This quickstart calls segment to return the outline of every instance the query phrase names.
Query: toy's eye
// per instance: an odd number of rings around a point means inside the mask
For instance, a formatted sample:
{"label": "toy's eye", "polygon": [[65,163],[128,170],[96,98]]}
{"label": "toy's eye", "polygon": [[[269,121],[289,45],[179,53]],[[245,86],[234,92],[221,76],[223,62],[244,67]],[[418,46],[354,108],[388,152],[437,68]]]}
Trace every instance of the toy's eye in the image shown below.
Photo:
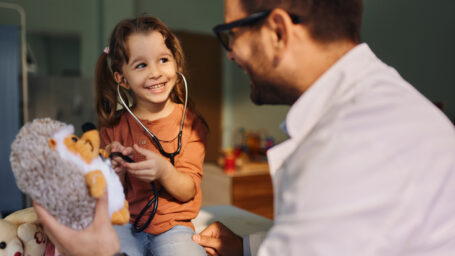
{"label": "toy's eye", "polygon": [[79,141],[78,140],[78,138],[76,137],[72,137],[72,141],[75,142]]}
{"label": "toy's eye", "polygon": [[1,243],[0,241],[0,249],[5,249],[7,245],[6,242],[2,241]]}

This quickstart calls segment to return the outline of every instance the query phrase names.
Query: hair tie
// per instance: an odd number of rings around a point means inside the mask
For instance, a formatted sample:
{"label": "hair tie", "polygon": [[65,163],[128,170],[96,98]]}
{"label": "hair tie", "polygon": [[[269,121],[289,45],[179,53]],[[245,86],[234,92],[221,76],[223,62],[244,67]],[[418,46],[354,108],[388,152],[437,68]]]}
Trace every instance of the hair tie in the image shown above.
{"label": "hair tie", "polygon": [[105,47],[103,51],[105,52],[103,53],[109,54],[110,50],[109,46]]}

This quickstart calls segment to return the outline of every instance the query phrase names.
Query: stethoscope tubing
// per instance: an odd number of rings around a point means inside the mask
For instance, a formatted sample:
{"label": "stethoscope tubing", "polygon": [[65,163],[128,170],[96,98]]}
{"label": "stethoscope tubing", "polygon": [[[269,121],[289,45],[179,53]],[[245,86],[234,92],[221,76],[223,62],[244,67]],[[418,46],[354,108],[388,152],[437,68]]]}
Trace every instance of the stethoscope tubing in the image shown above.
{"label": "stethoscope tubing", "polygon": [[[124,101],[120,93],[120,84],[117,85],[117,90],[118,96],[122,105],[137,122],[146,132],[152,139],[155,143],[160,153],[164,156],[170,159],[171,164],[174,165],[174,161],[175,156],[179,154],[181,149],[182,143],[181,144],[182,137],[182,133],[187,106],[188,98],[188,89],[187,82],[185,76],[181,72],[177,72],[182,78],[184,82],[185,90],[185,99],[183,113],[182,117],[179,131],[177,136],[178,138],[178,146],[176,150],[172,153],[167,152],[163,149],[161,144],[158,138],[144,125],[130,109]],[[136,218],[134,223],[133,228],[135,232],[140,232],[144,230],[148,227],[155,215],[157,210],[158,205],[158,201],[159,195],[161,191],[157,191],[156,185],[152,180],[151,184],[154,196],[144,207]],[[145,224],[138,227],[139,221],[146,212],[153,204],[153,208]],[[116,156],[122,157],[125,161],[129,162],[133,162],[132,159],[117,152],[113,152],[110,156],[111,159]]]}
{"label": "stethoscope tubing", "polygon": [[186,113],[188,98],[188,90],[187,81],[185,77],[181,72],[177,72],[182,78],[184,82],[185,90],[185,97],[184,108],[178,135],[178,147],[175,152],[171,153],[167,152],[163,149],[161,144],[156,136],[144,125],[130,109],[125,102],[121,96],[120,91],[120,86],[118,83],[117,88],[117,93],[122,105],[137,122],[149,135],[156,144],[160,153],[171,160],[172,164],[174,164],[174,157],[178,154],[180,153],[181,147],[182,132]]}

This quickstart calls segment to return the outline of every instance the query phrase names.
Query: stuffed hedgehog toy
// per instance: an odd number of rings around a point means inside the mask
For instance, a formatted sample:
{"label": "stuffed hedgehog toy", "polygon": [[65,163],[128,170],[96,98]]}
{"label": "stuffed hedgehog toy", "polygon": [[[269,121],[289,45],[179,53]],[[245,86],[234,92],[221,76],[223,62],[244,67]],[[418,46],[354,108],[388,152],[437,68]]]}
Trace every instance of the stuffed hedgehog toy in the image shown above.
{"label": "stuffed hedgehog toy", "polygon": [[108,195],[108,210],[113,224],[123,225],[129,221],[128,205],[119,178],[110,166],[109,161],[100,157],[100,143],[99,132],[95,129],[87,131],[79,138],[75,135],[73,126],[48,118],[36,119],[24,125],[17,135],[11,147],[10,161],[17,185],[22,191],[30,196],[32,200],[40,204],[61,223],[76,229],[82,229],[86,227],[92,222],[95,205],[95,198],[101,197],[107,189]]}

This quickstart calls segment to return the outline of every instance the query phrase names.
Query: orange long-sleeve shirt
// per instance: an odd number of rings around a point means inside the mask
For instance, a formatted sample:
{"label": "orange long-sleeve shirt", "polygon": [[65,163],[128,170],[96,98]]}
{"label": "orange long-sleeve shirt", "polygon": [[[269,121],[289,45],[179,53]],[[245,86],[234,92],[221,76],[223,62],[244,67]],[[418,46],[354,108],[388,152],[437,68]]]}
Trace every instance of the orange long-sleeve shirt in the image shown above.
{"label": "orange long-sleeve shirt", "polygon": [[[157,211],[154,218],[151,223],[144,231],[153,234],[159,234],[164,232],[176,225],[185,225],[195,230],[191,220],[197,216],[201,205],[202,195],[200,187],[203,173],[202,167],[205,155],[205,148],[207,132],[207,128],[199,117],[187,109],[182,134],[182,144],[180,153],[175,158],[175,168],[179,171],[190,175],[194,182],[196,190],[194,198],[186,202],[181,202],[174,198],[163,188],[159,197],[159,202]],[[101,128],[101,143],[103,148],[115,140],[126,146],[132,146],[136,144],[140,146],[159,153],[158,149],[153,141],[145,131],[130,114],[126,112],[122,115],[118,124],[113,127],[107,128]],[[164,150],[171,153],[177,149],[178,143],[178,139],[176,136],[179,130],[183,111],[183,106],[177,103],[172,113],[168,116],[157,120],[151,121],[141,120],[144,125],[159,139]],[[142,181],[130,174],[126,173],[124,188],[129,207],[131,218],[130,222],[133,223],[140,212],[150,199],[153,198],[153,191],[150,183]],[[150,207],[139,222],[140,227],[146,222],[153,207]],[[133,159],[136,163],[145,159],[145,157],[134,151],[133,155]],[[161,189],[161,185],[157,180],[155,182],[159,191]]]}

